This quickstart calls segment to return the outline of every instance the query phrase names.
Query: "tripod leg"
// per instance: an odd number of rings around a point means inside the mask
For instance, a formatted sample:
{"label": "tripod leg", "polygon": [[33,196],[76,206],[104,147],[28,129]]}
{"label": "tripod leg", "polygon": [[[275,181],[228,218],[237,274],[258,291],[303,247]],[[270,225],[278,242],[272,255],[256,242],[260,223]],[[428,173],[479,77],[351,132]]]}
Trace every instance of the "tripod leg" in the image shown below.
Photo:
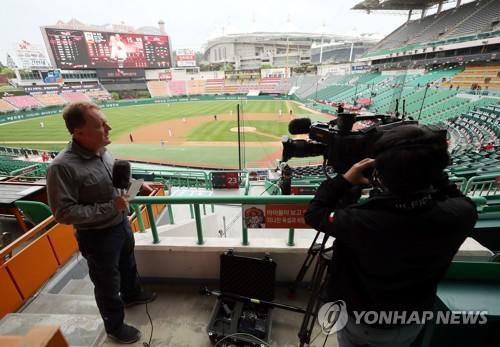
{"label": "tripod leg", "polygon": [[321,304],[321,293],[324,286],[325,271],[328,267],[328,261],[321,256],[318,260],[317,266],[315,268],[313,280],[311,296],[307,306],[305,315],[300,328],[298,335],[300,342],[300,346],[302,347],[306,344],[309,344],[312,332],[314,328],[315,320]]}
{"label": "tripod leg", "polygon": [[316,243],[320,233],[318,231],[311,245],[308,250],[307,255],[302,266],[301,267],[294,282],[289,286],[289,294],[295,294],[296,290],[298,286],[303,280],[307,272],[314,260],[319,251],[322,249],[322,244]]}

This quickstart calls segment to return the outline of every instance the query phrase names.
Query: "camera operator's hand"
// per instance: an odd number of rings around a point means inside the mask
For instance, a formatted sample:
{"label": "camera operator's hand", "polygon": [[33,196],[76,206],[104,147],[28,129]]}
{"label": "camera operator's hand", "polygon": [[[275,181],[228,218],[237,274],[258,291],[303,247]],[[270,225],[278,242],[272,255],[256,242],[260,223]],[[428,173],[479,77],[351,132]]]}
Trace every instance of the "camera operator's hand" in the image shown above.
{"label": "camera operator's hand", "polygon": [[349,182],[352,185],[358,185],[369,184],[370,182],[368,178],[364,176],[363,171],[364,171],[375,166],[375,159],[365,158],[352,166],[343,176],[345,180]]}

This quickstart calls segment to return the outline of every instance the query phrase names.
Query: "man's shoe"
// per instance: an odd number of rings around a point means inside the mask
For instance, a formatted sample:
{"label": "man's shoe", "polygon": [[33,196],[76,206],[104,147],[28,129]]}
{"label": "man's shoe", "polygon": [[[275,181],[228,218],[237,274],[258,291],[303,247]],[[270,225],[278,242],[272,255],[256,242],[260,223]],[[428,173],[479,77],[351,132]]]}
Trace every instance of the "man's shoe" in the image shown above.
{"label": "man's shoe", "polygon": [[148,291],[143,289],[139,294],[133,297],[125,299],[122,298],[124,303],[124,306],[127,307],[144,304],[152,302],[156,299],[157,295],[155,292]]}
{"label": "man's shoe", "polygon": [[132,326],[128,325],[124,323],[116,332],[106,334],[109,336],[109,337],[119,343],[124,344],[131,344],[138,341],[141,337],[141,333],[139,330]]}

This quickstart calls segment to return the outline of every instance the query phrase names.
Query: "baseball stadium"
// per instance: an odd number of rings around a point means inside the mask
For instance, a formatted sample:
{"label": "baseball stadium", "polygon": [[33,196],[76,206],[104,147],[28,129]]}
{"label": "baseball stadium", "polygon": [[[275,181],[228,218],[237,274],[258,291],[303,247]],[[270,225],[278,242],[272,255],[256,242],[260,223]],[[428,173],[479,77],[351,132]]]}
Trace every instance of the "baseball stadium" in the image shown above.
{"label": "baseball stadium", "polygon": [[[39,42],[18,41],[0,66],[0,347],[114,346],[118,343],[131,343],[135,346],[350,346],[341,341],[342,317],[354,317],[340,306],[326,313],[322,295],[332,280],[328,263],[335,261],[335,238],[316,230],[304,220],[309,205],[322,185],[348,175],[348,170],[373,153],[377,140],[387,131],[402,125],[420,125],[446,136],[450,161],[444,172],[452,186],[474,206],[477,219],[473,228],[450,256],[451,261],[435,279],[435,305],[409,344],[385,343],[376,346],[500,346],[500,4],[499,0],[357,0],[350,10],[368,17],[376,13],[401,17],[401,23],[385,36],[291,31],[230,33],[204,38],[202,51],[177,47],[161,19],[156,26],[102,25],[84,23],[77,19],[39,24]],[[155,302],[125,310],[125,320],[141,331],[135,340],[116,339],[103,322],[104,311],[96,302],[98,295],[95,274],[89,267],[77,223],[63,223],[54,212],[53,189],[71,191],[77,188],[50,187],[49,172],[75,142],[62,117],[69,105],[94,104],[110,128],[107,152],[115,162],[107,178],[116,190],[130,192],[124,217],[133,232],[133,248],[140,284],[157,294]],[[425,271],[429,259],[439,258],[438,245],[415,242],[421,251],[410,271]],[[369,203],[377,187],[370,178],[370,186],[362,185],[354,205]],[[390,241],[394,263],[415,261]],[[125,187],[118,184],[118,165],[128,167]],[[369,285],[358,282],[349,284],[369,296]],[[373,264],[382,267],[383,248],[376,254]],[[374,281],[391,283],[392,278],[370,278]],[[452,314],[456,319],[450,323],[439,322]],[[123,310],[126,298],[117,292]],[[403,270],[394,278],[407,278]],[[328,223],[336,219],[333,209]]]}

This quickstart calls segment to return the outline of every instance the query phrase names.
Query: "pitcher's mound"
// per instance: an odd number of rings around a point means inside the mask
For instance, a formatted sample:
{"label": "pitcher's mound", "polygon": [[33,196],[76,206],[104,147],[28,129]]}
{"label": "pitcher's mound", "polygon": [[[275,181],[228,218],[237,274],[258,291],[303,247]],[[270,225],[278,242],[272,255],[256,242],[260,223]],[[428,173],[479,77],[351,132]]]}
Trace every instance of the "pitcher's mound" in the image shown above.
{"label": "pitcher's mound", "polygon": [[[245,126],[247,127],[240,127],[240,131],[242,132],[246,132],[248,133],[257,131],[255,127],[251,127]],[[238,128],[236,127],[230,129],[231,132],[238,132]]]}

